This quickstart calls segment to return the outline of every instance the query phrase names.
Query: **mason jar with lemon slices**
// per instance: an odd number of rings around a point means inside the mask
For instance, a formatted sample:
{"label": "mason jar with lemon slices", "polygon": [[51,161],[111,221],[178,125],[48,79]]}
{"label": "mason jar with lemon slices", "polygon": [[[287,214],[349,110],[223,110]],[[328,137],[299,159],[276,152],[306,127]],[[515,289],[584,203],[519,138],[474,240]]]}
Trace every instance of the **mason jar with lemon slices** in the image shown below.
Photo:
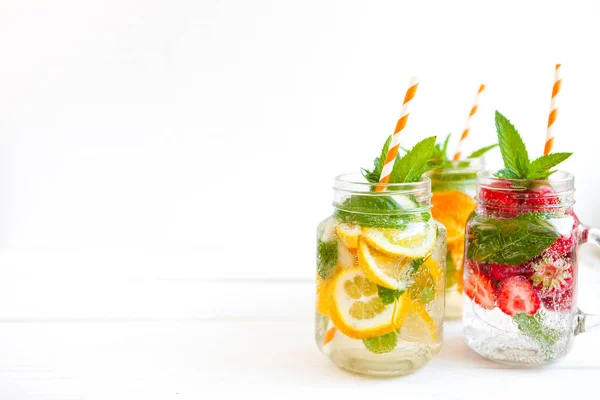
{"label": "mason jar with lemon slices", "polygon": [[446,229],[431,216],[431,182],[427,177],[413,183],[376,184],[367,182],[360,174],[349,174],[336,177],[334,189],[334,214],[319,224],[317,234],[316,342],[323,354],[343,369],[362,374],[378,376],[405,375],[420,368],[436,355],[441,347],[443,333],[446,248]]}
{"label": "mason jar with lemon slices", "polygon": [[445,311],[445,319],[458,319],[462,317],[463,270],[465,246],[465,227],[468,220],[475,207],[476,173],[484,168],[484,158],[471,158],[458,161],[451,161],[446,167],[432,170],[427,174],[432,182],[432,190],[433,194],[432,201],[433,206],[432,213],[435,219],[439,221],[446,227],[447,235],[446,288]]}

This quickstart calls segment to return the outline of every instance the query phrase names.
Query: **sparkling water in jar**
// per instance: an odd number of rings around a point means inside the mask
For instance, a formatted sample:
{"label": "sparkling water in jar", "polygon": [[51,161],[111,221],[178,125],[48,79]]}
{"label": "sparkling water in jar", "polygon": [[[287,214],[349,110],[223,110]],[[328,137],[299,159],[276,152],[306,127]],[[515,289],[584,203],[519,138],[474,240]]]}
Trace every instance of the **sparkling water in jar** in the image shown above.
{"label": "sparkling water in jar", "polygon": [[446,248],[446,230],[431,215],[431,181],[427,177],[416,183],[388,184],[371,184],[358,174],[349,174],[336,177],[334,188],[334,214],[319,224],[317,231],[316,294],[316,344],[323,354],[341,368],[357,373],[375,376],[391,376],[408,374],[422,367],[440,351],[443,333]]}
{"label": "sparkling water in jar", "polygon": [[574,177],[566,172],[556,172],[547,180],[500,179],[483,170],[477,177],[476,209],[467,223],[466,256],[464,274],[464,303],[463,310],[464,332],[467,345],[477,353],[491,360],[519,366],[531,366],[548,364],[566,355],[573,345],[574,336],[598,325],[599,316],[588,315],[577,308],[578,249],[582,244],[590,242],[600,246],[600,231],[583,225],[573,211],[574,197]]}

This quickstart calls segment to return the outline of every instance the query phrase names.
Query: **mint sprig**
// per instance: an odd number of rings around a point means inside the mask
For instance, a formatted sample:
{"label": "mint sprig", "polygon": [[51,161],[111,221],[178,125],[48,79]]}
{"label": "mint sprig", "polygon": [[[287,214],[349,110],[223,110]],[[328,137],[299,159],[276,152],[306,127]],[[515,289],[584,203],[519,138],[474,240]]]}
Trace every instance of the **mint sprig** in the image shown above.
{"label": "mint sprig", "polygon": [[557,171],[552,169],[572,155],[572,153],[552,153],[530,161],[528,153],[522,138],[517,130],[508,119],[496,110],[495,119],[496,127],[500,149],[504,163],[504,168],[498,171],[494,176],[506,179],[544,180]]}
{"label": "mint sprig", "polygon": [[425,139],[419,142],[401,158],[396,160],[390,177],[390,183],[401,183],[416,182],[420,181],[422,176],[426,171],[431,170],[433,166],[429,161],[435,149],[436,136]]}
{"label": "mint sprig", "polygon": [[505,168],[501,169],[497,172],[494,175],[499,178],[510,179],[519,179],[519,174],[513,170],[508,168]]}
{"label": "mint sprig", "polygon": [[447,153],[448,146],[451,135],[451,133],[446,136],[446,138],[443,143],[436,143],[434,149],[430,162],[438,168],[442,168],[449,167],[451,163]]}
{"label": "mint sprig", "polygon": [[[435,166],[429,162],[435,148],[435,137],[429,137],[416,144],[412,149],[408,150],[404,156],[397,155],[390,178],[389,183],[401,183],[416,182],[420,181],[423,174]],[[373,170],[362,168],[361,171],[363,175],[369,182],[374,183],[380,182],[379,181],[392,138],[390,135],[385,142],[379,157],[375,159]]]}
{"label": "mint sprig", "polygon": [[392,136],[390,135],[385,142],[382,148],[381,153],[379,157],[375,158],[374,163],[374,167],[372,171],[366,170],[368,169],[360,168],[363,175],[368,181],[372,183],[376,183],[379,181],[380,177],[387,155],[389,148],[391,142]]}

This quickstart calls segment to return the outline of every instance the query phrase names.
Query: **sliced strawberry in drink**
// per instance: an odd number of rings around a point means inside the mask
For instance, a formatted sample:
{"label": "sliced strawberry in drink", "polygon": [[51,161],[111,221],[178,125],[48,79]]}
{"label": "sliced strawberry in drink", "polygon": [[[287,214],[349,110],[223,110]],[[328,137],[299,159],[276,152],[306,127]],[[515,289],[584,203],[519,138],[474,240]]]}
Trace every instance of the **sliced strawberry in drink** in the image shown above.
{"label": "sliced strawberry in drink", "polygon": [[493,280],[497,281],[501,281],[509,277],[522,275],[523,276],[528,277],[532,275],[534,271],[528,263],[524,263],[516,266],[510,266],[499,264],[489,264],[490,276]]}
{"label": "sliced strawberry in drink", "polygon": [[497,297],[493,283],[489,278],[476,272],[471,272],[464,284],[464,291],[467,296],[483,308],[490,310],[494,308]]}
{"label": "sliced strawberry in drink", "polygon": [[500,282],[498,289],[498,307],[506,314],[513,316],[518,313],[525,313],[533,316],[539,309],[541,305],[540,300],[531,283],[528,279],[523,276],[512,276]]}

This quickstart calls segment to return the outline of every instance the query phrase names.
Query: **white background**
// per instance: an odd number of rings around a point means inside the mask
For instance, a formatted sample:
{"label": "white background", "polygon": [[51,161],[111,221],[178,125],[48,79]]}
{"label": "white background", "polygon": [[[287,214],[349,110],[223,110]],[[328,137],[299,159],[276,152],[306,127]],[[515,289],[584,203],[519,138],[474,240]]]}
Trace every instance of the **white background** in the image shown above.
{"label": "white background", "polygon": [[[598,123],[600,3],[593,1],[392,1],[386,2],[225,0],[179,1],[81,1],[1,0],[0,5],[0,265],[3,294],[0,318],[187,317],[205,306],[176,288],[163,289],[161,282],[193,282],[214,279],[254,280],[264,282],[309,282],[314,276],[314,233],[317,223],[331,212],[333,176],[369,165],[394,127],[410,75],[417,75],[421,81],[402,143],[409,146],[429,135],[460,134],[479,84],[487,84],[465,152],[495,142],[493,114],[497,108],[512,120],[524,137],[532,156],[542,155],[555,63],[564,64],[554,149],[576,153],[563,167],[576,175],[578,215],[587,223],[600,226],[597,199],[600,194],[600,171],[596,164],[600,137]],[[270,301],[261,297],[245,303],[247,309],[264,307]],[[498,151],[488,159],[492,168],[500,167]]]}
{"label": "white background", "polygon": [[[494,142],[493,111],[498,108],[520,129],[533,156],[542,153],[555,63],[563,63],[563,86],[554,149],[576,153],[563,167],[577,175],[578,212],[583,220],[600,226],[595,200],[600,193],[600,174],[594,166],[600,140],[597,121],[600,61],[595,50],[600,33],[600,6],[595,2],[482,2],[214,1],[4,1],[0,3],[0,137],[1,243],[3,249],[50,251],[85,249],[167,255],[190,253],[186,260],[163,266],[171,274],[182,276],[312,278],[315,224],[330,213],[332,177],[370,165],[385,138],[394,128],[410,74],[418,75],[421,82],[403,142],[409,145],[429,135],[460,134],[479,83],[487,84],[466,150]],[[490,162],[497,168],[500,156],[496,152]]]}

